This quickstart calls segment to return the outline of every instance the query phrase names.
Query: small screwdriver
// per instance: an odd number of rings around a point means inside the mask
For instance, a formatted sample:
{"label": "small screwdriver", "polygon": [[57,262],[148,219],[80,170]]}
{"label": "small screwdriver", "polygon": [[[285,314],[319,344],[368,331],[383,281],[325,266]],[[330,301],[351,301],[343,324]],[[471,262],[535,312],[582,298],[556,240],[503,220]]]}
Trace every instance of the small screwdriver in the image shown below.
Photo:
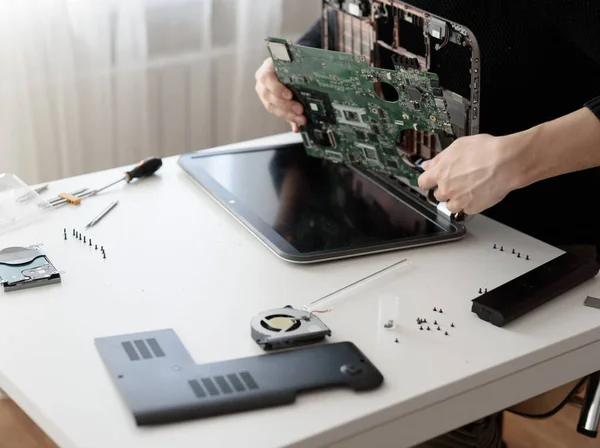
{"label": "small screwdriver", "polygon": [[[77,196],[81,199],[90,197],[114,185],[123,181],[130,183],[133,179],[138,178],[147,177],[154,174],[162,165],[162,159],[151,157],[143,160],[132,169],[126,172],[123,177],[99,189],[87,191]],[[67,202],[67,200],[62,198],[58,200],[50,201],[51,205],[54,206],[61,205]]]}
{"label": "small screwdriver", "polygon": [[148,158],[143,160],[135,166],[132,170],[125,172],[124,176],[118,180],[107,185],[99,189],[94,191],[93,195],[102,191],[122,181],[131,182],[133,179],[138,178],[147,177],[154,174],[162,165],[162,160],[159,158]]}

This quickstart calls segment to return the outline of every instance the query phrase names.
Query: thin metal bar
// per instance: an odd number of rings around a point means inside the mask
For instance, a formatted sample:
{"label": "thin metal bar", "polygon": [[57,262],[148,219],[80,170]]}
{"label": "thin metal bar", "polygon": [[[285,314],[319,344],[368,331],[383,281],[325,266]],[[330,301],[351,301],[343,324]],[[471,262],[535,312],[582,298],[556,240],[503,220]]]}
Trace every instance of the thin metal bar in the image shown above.
{"label": "thin metal bar", "polygon": [[[47,201],[52,205],[56,204],[54,203],[62,202],[66,202],[66,200],[60,197],[57,197]],[[77,190],[73,192],[69,193],[72,194],[70,195],[77,196],[84,193],[89,189],[86,188],[82,188],[84,189]]]}
{"label": "thin metal bar", "polygon": [[[86,191],[82,194],[74,195],[81,199],[88,197],[94,194],[94,190],[89,190],[91,191]],[[52,207],[57,207],[66,204],[68,201],[65,199],[61,198],[59,201],[51,203]]]}
{"label": "thin metal bar", "polygon": [[113,202],[97,216],[85,226],[86,229],[92,227],[98,223],[101,220],[118,204],[118,200],[117,200]]}
{"label": "thin metal bar", "polygon": [[101,188],[96,190],[94,190],[94,194],[96,194],[118,183],[122,181],[127,179],[127,176],[123,176],[123,177]]}
{"label": "thin metal bar", "polygon": [[390,270],[407,261],[408,261],[408,258],[405,258],[389,266],[371,274],[367,276],[337,290],[310,303],[311,306],[315,304],[319,303],[346,290],[350,288],[358,285],[368,280],[378,276]]}
{"label": "thin metal bar", "polygon": [[[104,190],[122,181],[127,179],[127,175],[99,189],[86,191],[88,189],[84,189],[85,193],[72,194],[82,199],[87,198],[95,195]],[[54,200],[50,205],[55,206],[63,205],[67,203],[67,199],[59,198],[59,200]]]}

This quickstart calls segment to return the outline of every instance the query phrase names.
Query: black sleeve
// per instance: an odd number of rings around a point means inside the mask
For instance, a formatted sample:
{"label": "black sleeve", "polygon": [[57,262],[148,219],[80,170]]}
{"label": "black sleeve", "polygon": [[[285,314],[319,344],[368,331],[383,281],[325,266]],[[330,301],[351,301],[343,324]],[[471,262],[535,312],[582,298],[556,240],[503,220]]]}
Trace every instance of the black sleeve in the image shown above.
{"label": "black sleeve", "polygon": [[600,64],[600,4],[598,0],[556,0],[549,2],[546,6],[550,9],[553,18],[553,22],[563,37],[587,55],[592,60],[597,64]]}
{"label": "black sleeve", "polygon": [[600,96],[586,103],[584,106],[591,110],[600,121]]}
{"label": "black sleeve", "polygon": [[[595,65],[600,66],[600,0],[553,0],[546,5],[551,12],[554,24],[563,38],[569,42],[587,56]],[[600,114],[600,98],[593,99],[593,97],[600,95],[600,79],[595,84],[589,86],[591,93],[589,100],[585,105],[598,115]]]}

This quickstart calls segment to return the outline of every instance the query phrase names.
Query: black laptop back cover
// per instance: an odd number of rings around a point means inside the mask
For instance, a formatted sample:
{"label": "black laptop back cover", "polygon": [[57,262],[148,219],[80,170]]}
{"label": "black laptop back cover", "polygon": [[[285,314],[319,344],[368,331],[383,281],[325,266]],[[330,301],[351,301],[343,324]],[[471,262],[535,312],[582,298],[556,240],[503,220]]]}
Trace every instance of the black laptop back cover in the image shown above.
{"label": "black laptop back cover", "polygon": [[96,339],[96,346],[109,372],[133,414],[138,425],[158,424],[213,416],[293,403],[299,392],[334,387],[345,387],[360,391],[373,390],[383,383],[383,377],[376,367],[366,358],[354,344],[347,342],[323,344],[281,352],[206,364],[197,365],[172,329],[154,331]]}

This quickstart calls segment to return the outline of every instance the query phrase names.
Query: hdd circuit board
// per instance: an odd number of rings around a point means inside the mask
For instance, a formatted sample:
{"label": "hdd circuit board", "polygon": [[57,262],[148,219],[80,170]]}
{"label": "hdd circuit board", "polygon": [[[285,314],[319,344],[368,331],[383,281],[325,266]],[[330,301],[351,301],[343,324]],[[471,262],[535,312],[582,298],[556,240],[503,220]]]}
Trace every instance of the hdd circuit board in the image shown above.
{"label": "hdd circuit board", "polygon": [[433,157],[447,146],[454,138],[447,105],[443,95],[438,76],[434,73],[423,71],[416,60],[397,55],[394,60],[395,71],[371,66],[364,56],[295,45],[282,39],[268,38],[266,42],[279,80],[293,92],[295,99],[303,105],[307,124],[300,129],[308,155],[339,163],[358,164],[371,170],[392,175],[406,180],[412,186],[416,187],[418,177],[421,172],[420,163]]}

